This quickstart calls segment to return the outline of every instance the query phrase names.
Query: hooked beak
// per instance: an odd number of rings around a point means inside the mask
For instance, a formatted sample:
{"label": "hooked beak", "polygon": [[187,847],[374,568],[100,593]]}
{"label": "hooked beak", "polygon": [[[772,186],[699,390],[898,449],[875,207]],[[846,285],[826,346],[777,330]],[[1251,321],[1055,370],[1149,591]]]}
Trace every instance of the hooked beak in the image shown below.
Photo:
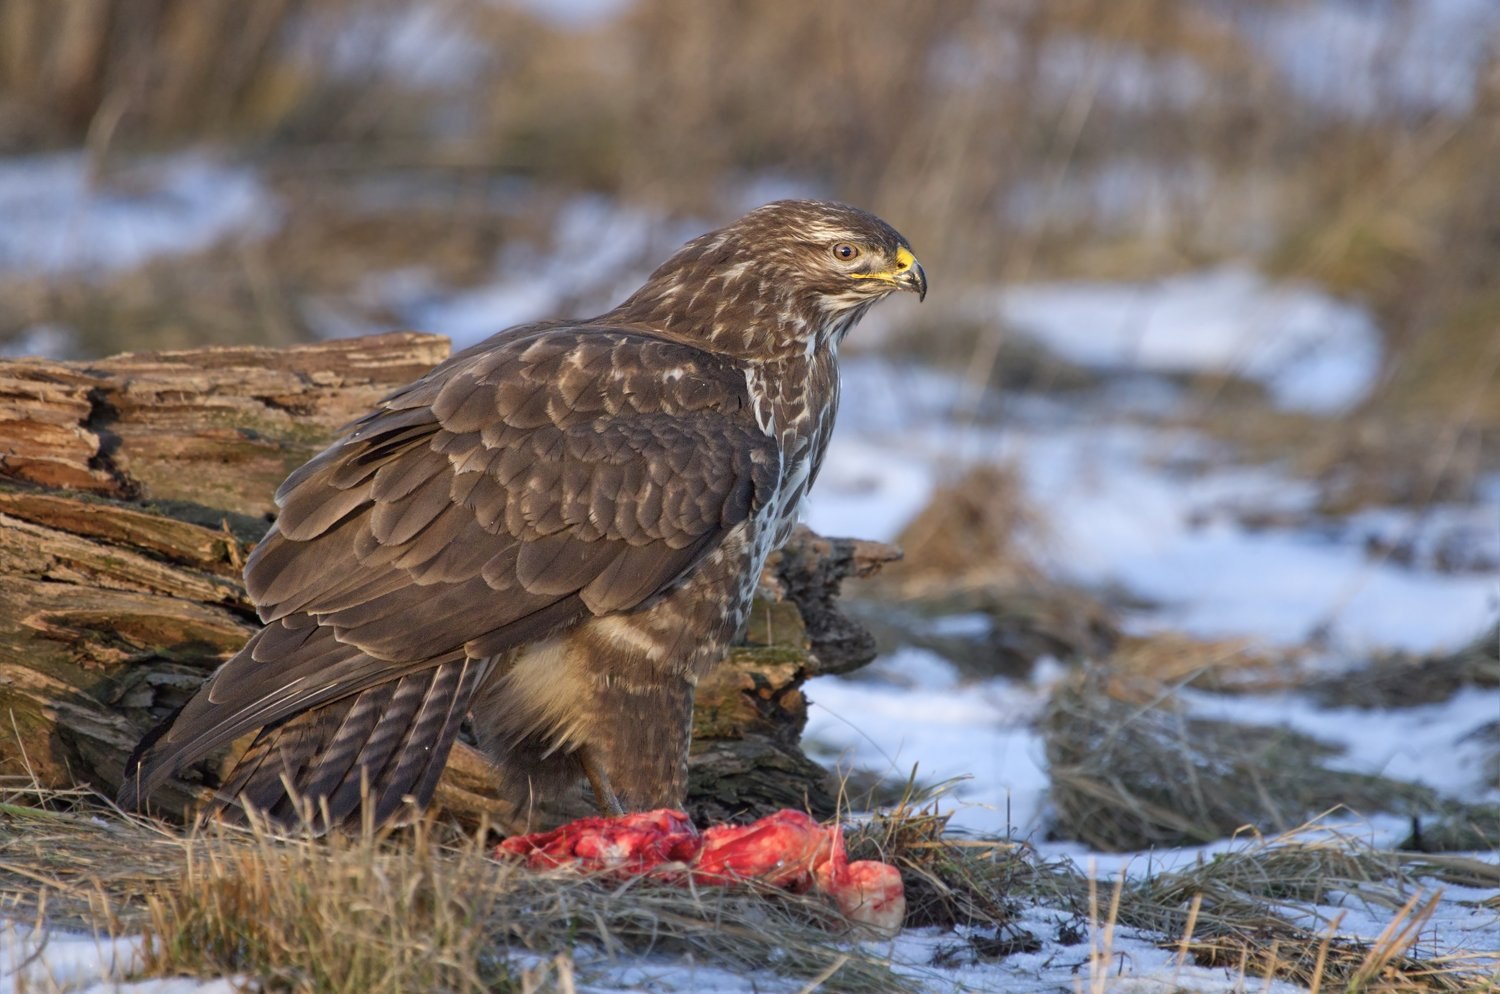
{"label": "hooked beak", "polygon": [[925,299],[928,285],[924,269],[909,249],[902,247],[897,251],[897,268],[891,279],[898,287],[916,292],[920,301]]}

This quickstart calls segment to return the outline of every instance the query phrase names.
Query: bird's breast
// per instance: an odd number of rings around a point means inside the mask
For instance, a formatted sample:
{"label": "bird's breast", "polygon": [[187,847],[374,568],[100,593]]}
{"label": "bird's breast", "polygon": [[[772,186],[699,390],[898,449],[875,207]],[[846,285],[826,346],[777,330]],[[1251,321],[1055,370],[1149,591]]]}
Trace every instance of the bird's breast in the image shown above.
{"label": "bird's breast", "polygon": [[831,347],[780,362],[762,364],[747,368],[746,383],[758,427],[776,440],[779,459],[778,487],[757,518],[753,543],[756,562],[762,562],[769,552],[785,543],[799,519],[804,499],[817,472],[829,441],[838,402],[839,386],[836,355]]}

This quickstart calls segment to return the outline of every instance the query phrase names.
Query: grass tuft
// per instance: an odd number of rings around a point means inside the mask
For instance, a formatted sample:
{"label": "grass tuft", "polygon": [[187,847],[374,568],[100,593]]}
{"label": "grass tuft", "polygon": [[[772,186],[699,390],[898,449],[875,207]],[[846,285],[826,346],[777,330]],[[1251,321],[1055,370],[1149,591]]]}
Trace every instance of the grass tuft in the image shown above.
{"label": "grass tuft", "polygon": [[1194,717],[1181,708],[1173,685],[1086,670],[1055,688],[1042,722],[1056,814],[1055,833],[1105,851],[1135,851],[1157,846],[1203,843],[1228,836],[1244,825],[1287,831],[1320,812],[1341,805],[1359,811],[1424,812],[1443,808],[1435,792],[1421,785],[1377,776],[1336,770],[1322,763],[1338,751],[1312,737],[1288,729]]}
{"label": "grass tuft", "polygon": [[0,785],[0,914],[88,932],[146,936],[147,975],[249,976],[271,989],[319,994],[416,990],[448,992],[563,990],[616,956],[658,954],[665,963],[693,963],[742,970],[771,968],[790,977],[821,979],[822,989],[896,994],[910,989],[879,956],[849,941],[848,924],[829,904],[779,891],[696,889],[643,880],[623,884],[564,871],[540,874],[489,859],[489,840],[435,824],[317,839],[291,838],[213,827],[187,838],[146,819],[123,816],[86,791],[58,794],[13,781]]}
{"label": "grass tuft", "polygon": [[484,991],[517,989],[503,961],[485,954],[489,918],[507,870],[488,860],[477,843],[449,848],[435,846],[430,832],[418,829],[400,842],[369,837],[333,838],[326,842],[272,839],[262,833],[221,846],[184,845],[182,866],[174,883],[146,896],[147,971],[153,975],[252,976],[277,989],[324,992]]}

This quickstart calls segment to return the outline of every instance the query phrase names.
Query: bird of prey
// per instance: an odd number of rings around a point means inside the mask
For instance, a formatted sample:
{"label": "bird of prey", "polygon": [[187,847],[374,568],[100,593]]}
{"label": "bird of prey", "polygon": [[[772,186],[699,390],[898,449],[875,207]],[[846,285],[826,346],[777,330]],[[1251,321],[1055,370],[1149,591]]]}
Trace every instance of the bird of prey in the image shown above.
{"label": "bird of prey", "polygon": [[349,426],[338,440],[288,477],[276,494],[280,517],[246,562],[245,581],[264,626],[173,716],[146,736],[128,762],[120,803],[135,808],[170,775],[243,734],[261,730],[218,791],[214,812],[233,821],[253,811],[276,826],[325,829],[361,815],[381,825],[427,805],[465,716],[494,765],[501,795],[524,812],[537,800],[588,780],[604,813],[681,805],[684,794],[694,686],[739,634],[767,554],[787,539],[828,444],[838,399],[837,352],[842,339],[876,301],[899,289],[926,296],[926,275],[902,235],[869,213],[838,202],[773,202],[682,246],[621,304],[595,319],[518,325],[459,352]]}

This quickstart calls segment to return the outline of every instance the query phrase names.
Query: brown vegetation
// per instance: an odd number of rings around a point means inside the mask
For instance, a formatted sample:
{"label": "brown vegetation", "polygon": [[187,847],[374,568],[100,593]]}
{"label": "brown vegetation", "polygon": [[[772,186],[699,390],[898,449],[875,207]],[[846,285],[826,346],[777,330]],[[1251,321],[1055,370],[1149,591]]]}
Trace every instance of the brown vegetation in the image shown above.
{"label": "brown vegetation", "polygon": [[1104,851],[1128,851],[1207,842],[1229,836],[1245,827],[1272,832],[1286,831],[1323,812],[1340,807],[1363,813],[1386,811],[1417,817],[1463,810],[1463,818],[1483,825],[1494,820],[1491,812],[1446,801],[1426,786],[1375,775],[1347,772],[1327,764],[1339,751],[1309,735],[1284,728],[1197,717],[1177,699],[1175,685],[1095,670],[1078,674],[1053,690],[1042,722],[1055,816],[1052,832]]}
{"label": "brown vegetation", "polygon": [[60,794],[30,788],[13,778],[0,778],[0,911],[7,919],[44,922],[111,935],[144,936],[144,974],[152,976],[246,977],[271,989],[308,994],[427,991],[469,992],[567,990],[557,972],[588,974],[587,960],[651,953],[738,970],[773,968],[786,976],[823,977],[829,990],[895,994],[908,989],[877,956],[841,941],[848,924],[828,904],[775,891],[684,888],[645,880],[625,884],[582,877],[568,870],[542,874],[492,860],[489,841],[426,822],[396,833],[359,832],[310,841],[215,829],[186,837],[139,819],[121,818],[84,792]]}

